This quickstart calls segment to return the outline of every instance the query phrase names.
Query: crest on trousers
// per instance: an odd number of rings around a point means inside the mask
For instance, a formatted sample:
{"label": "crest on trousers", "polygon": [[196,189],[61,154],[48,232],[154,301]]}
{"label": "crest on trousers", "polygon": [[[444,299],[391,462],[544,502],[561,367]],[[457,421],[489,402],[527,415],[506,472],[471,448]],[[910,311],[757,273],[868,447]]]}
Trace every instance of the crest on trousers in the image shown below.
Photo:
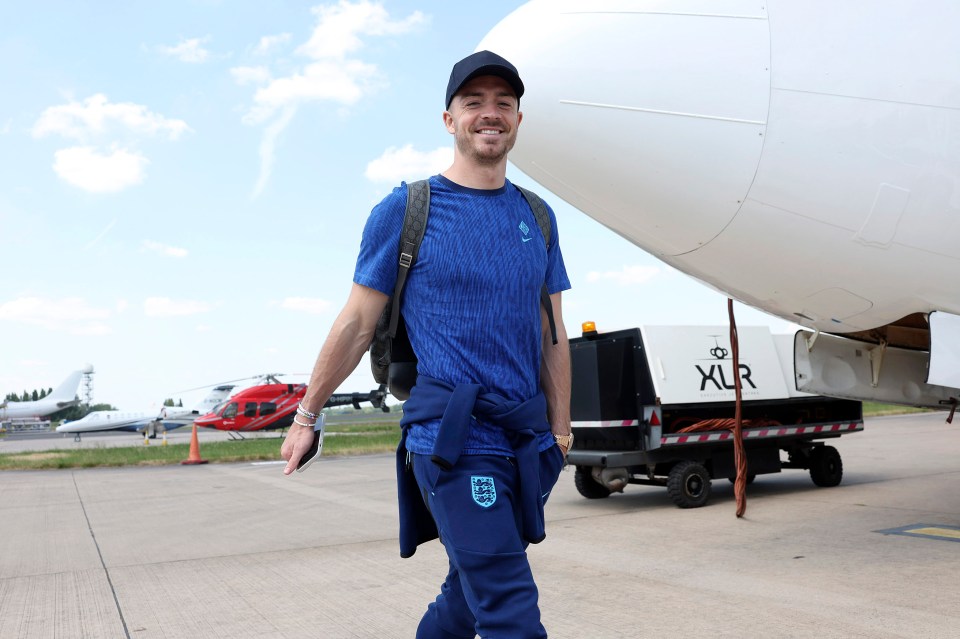
{"label": "crest on trousers", "polygon": [[473,500],[479,505],[486,508],[491,506],[495,503],[497,496],[493,477],[477,476],[471,476],[471,488]]}

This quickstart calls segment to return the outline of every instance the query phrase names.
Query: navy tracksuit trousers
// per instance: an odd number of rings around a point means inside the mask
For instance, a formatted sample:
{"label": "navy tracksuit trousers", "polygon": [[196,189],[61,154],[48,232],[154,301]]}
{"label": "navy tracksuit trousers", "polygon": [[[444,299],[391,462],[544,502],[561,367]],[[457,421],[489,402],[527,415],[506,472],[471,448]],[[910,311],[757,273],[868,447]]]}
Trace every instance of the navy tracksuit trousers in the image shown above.
{"label": "navy tracksuit trousers", "polygon": [[[526,554],[526,545],[521,536],[521,503],[519,497],[519,476],[515,460],[504,456],[488,455],[461,455],[452,469],[443,471],[425,455],[413,455],[413,468],[417,483],[437,526],[449,559],[449,572],[435,601],[430,604],[418,628],[416,639],[472,639],[478,634],[484,639],[536,639],[548,637],[540,619],[537,590]],[[556,482],[563,465],[563,454],[556,445],[540,454],[540,485],[544,501]]]}

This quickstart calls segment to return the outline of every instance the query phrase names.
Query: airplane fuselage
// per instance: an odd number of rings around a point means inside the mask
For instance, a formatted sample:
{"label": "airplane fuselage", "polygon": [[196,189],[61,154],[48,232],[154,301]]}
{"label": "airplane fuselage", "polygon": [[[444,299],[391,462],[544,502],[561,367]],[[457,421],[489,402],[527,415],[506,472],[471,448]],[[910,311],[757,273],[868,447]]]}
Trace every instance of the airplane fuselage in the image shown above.
{"label": "airplane fuselage", "polygon": [[196,415],[189,409],[169,407],[161,410],[143,411],[122,411],[116,410],[94,411],[80,419],[63,423],[56,428],[57,433],[82,433],[115,430],[139,432],[154,422],[159,421],[165,430],[172,430],[191,423]]}
{"label": "airplane fuselage", "polygon": [[76,395],[85,370],[79,370],[71,373],[60,385],[44,398],[33,401],[7,402],[0,406],[0,422],[10,420],[23,419],[47,416],[65,408],[79,404],[79,400]]}
{"label": "airplane fuselage", "polygon": [[819,0],[756,3],[739,0],[596,0],[533,0],[503,20],[478,46],[502,54],[519,68],[527,89],[521,100],[523,126],[510,160],[556,195],[656,257],[735,299],[811,329],[795,335],[795,383],[799,390],[842,397],[936,407],[960,405],[960,255],[960,53],[960,4],[946,0],[835,3]]}
{"label": "airplane fuselage", "polygon": [[170,430],[191,424],[195,418],[211,410],[227,397],[235,386],[231,385],[218,385],[193,409],[180,406],[165,406],[161,408],[136,411],[108,410],[93,411],[78,420],[63,423],[56,428],[57,432],[78,434],[91,432],[117,430],[141,432],[155,424],[162,426],[162,430]]}
{"label": "airplane fuselage", "polygon": [[960,5],[948,1],[863,3],[805,2],[596,1],[544,0],[529,3],[504,20],[477,48],[497,51],[517,65],[528,88],[521,102],[523,126],[511,159],[519,168],[571,204],[665,262],[739,300],[786,319],[825,332],[848,333],[888,326],[909,315],[939,310],[959,315],[960,235],[960,41],[953,32],[960,21]]}

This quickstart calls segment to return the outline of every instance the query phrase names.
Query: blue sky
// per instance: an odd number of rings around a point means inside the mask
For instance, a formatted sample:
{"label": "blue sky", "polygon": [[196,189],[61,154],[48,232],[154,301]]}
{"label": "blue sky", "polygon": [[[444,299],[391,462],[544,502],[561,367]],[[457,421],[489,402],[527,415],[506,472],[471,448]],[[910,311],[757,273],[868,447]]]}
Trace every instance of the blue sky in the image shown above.
{"label": "blue sky", "polygon": [[[67,1],[0,5],[0,188],[0,328],[4,337],[0,368],[0,394],[53,386],[88,362],[95,367],[94,400],[130,410],[150,407],[171,396],[193,403],[206,392],[185,390],[264,373],[283,373],[303,381],[349,289],[362,226],[370,208],[403,179],[417,179],[446,169],[452,157],[452,140],[442,125],[443,93],[452,63],[473,51],[487,31],[522,2],[471,3],[344,0],[337,2],[178,0],[163,2]],[[540,192],[555,208],[572,289],[564,298],[567,332],[577,336],[581,322],[594,319],[602,330],[645,324],[726,324],[725,297],[667,267],[550,194],[511,166],[507,177]],[[739,324],[768,324],[777,332],[788,332],[790,324],[737,304]],[[341,390],[367,390],[374,386],[366,358]]]}

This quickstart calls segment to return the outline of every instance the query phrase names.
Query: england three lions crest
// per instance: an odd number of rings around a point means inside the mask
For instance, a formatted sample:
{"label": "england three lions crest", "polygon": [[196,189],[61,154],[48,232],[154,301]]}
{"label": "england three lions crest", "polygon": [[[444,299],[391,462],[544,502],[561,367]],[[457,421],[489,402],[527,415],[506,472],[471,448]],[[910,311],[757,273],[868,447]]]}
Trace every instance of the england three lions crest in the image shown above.
{"label": "england three lions crest", "polygon": [[477,476],[471,476],[471,488],[473,500],[479,505],[485,508],[492,506],[496,501],[497,495],[493,477]]}

